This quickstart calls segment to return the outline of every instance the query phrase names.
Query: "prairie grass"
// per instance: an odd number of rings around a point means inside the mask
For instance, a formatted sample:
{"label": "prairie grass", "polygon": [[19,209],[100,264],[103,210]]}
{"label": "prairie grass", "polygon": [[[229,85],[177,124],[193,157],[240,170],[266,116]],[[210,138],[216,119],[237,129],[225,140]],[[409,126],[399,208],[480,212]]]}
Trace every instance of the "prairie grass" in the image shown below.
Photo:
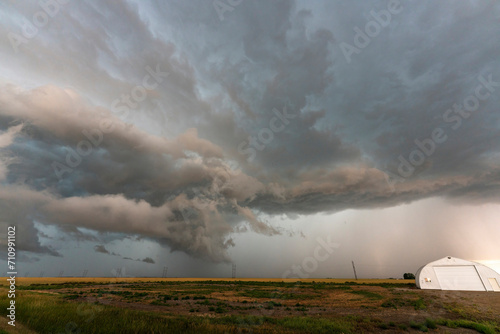
{"label": "prairie grass", "polygon": [[[274,319],[270,317],[256,317],[224,316],[219,318],[176,316],[167,315],[156,312],[140,311],[84,302],[78,303],[65,301],[61,296],[28,292],[18,294],[16,301],[16,313],[25,326],[37,332],[46,333],[74,332],[89,333],[216,333],[237,333],[243,328],[252,329],[253,332],[280,333],[291,330],[295,332],[336,333],[352,333],[355,325],[352,320],[340,319],[325,319],[306,317],[287,317],[279,319]],[[0,308],[5,309],[8,304],[8,300],[4,294],[0,299]],[[222,304],[216,307],[215,312],[224,314],[225,310]]]}
{"label": "prairie grass", "polygon": [[[455,312],[462,305],[461,301],[455,304],[438,303],[409,284],[394,280],[392,284],[375,280],[367,282],[337,281],[331,280],[324,282],[317,280],[304,281],[262,280],[217,280],[199,281],[190,279],[180,280],[141,280],[131,279],[119,282],[89,278],[78,280],[58,279],[59,280],[26,281],[16,290],[16,323],[33,333],[228,333],[356,333],[407,330],[431,331],[441,327],[471,329],[480,333],[489,334],[500,332],[500,325],[496,316],[476,317],[475,313]],[[411,312],[419,315],[417,319],[427,319],[409,323],[399,317],[378,319],[380,313],[393,315]],[[0,287],[0,307],[5,317],[8,302],[6,285]],[[438,307],[450,314],[452,319],[437,319],[429,318]],[[330,300],[345,302],[346,306],[342,311],[353,309],[350,315],[336,313],[335,303]],[[12,329],[0,326],[0,332]],[[17,326],[13,333],[29,333],[17,331]],[[354,299],[351,294],[361,297]]]}

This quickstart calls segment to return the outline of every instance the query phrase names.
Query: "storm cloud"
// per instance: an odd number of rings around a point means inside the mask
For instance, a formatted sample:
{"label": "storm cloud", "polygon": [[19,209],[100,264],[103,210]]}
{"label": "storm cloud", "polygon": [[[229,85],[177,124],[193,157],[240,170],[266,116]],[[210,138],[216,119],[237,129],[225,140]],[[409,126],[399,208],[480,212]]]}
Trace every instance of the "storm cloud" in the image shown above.
{"label": "storm cloud", "polygon": [[[7,41],[0,44],[2,59],[0,78],[0,225],[15,224],[23,231],[19,249],[60,257],[59,251],[41,243],[36,224],[52,226],[73,238],[84,229],[98,233],[87,240],[122,239],[132,235],[146,238],[199,259],[215,262],[229,262],[228,248],[235,246],[234,236],[249,230],[269,237],[284,232],[263,217],[333,213],[349,209],[386,208],[423,199],[442,197],[454,202],[473,204],[498,203],[500,187],[500,82],[499,59],[500,5],[493,1],[403,1],[377,34],[366,32],[367,22],[378,22],[376,16],[388,8],[388,1],[355,2],[245,1],[221,17],[209,1],[75,2],[57,6],[58,12],[31,38],[22,35],[35,12],[45,10],[36,3],[4,3],[0,31]],[[356,46],[359,51],[347,56],[340,45]],[[360,48],[358,30],[371,42]],[[111,255],[104,245],[96,245],[94,251]],[[24,36],[25,41],[15,44],[13,36]],[[151,257],[142,257],[142,262],[156,263]]]}

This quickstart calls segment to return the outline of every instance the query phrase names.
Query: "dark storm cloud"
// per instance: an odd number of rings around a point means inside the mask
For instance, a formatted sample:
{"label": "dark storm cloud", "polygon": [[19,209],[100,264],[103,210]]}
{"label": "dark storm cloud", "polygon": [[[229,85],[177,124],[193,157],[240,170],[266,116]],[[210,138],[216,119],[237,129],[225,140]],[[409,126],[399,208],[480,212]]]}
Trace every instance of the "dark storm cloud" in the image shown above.
{"label": "dark storm cloud", "polygon": [[[206,127],[201,124],[201,133],[206,133],[213,140],[231,152],[236,148],[228,146],[226,131],[233,131],[238,139],[238,151],[231,154],[244,164],[250,156],[250,151],[256,152],[255,161],[265,169],[325,164],[355,159],[359,154],[356,148],[343,142],[333,127],[326,129],[318,129],[317,125],[325,115],[325,110],[317,110],[311,101],[323,94],[325,89],[334,80],[330,68],[333,62],[330,51],[335,40],[331,31],[320,29],[307,33],[307,21],[312,18],[312,14],[304,9],[297,12],[293,2],[252,2],[241,6],[242,10],[234,13],[229,23],[224,22],[224,29],[231,30],[232,34],[221,35],[216,28],[205,33],[213,37],[213,44],[202,44],[201,55],[206,52],[218,54],[215,48],[222,47],[229,49],[227,55],[220,55],[224,60],[224,66],[219,66],[219,60],[216,56],[213,64],[200,63],[201,67],[200,72],[216,82],[227,95],[228,100],[233,104],[236,115],[236,125],[226,122],[222,124],[227,130],[217,134],[219,115],[214,123],[210,122]],[[269,136],[262,132],[264,128],[282,127],[282,121],[272,123],[278,109],[281,113],[284,107],[292,117],[284,122],[284,128],[273,134],[271,142],[263,145],[261,138]],[[252,144],[252,139],[257,141],[261,143]]]}
{"label": "dark storm cloud", "polygon": [[[359,145],[379,167],[392,171],[397,169],[399,154],[407,159],[416,146],[415,140],[421,141],[430,138],[434,129],[442,128],[449,139],[437,146],[435,153],[428,157],[424,167],[426,176],[435,176],[452,173],[469,173],[478,168],[484,158],[498,152],[498,113],[495,107],[499,100],[498,85],[486,100],[481,101],[478,110],[463,118],[459,128],[453,129],[457,122],[449,120],[458,113],[446,114],[449,109],[454,110],[453,104],[464,107],[467,97],[475,92],[476,87],[482,83],[479,77],[487,78],[491,76],[494,82],[500,82],[500,73],[495,63],[500,50],[496,44],[489,43],[499,31],[498,18],[498,4],[493,2],[454,2],[444,1],[439,3],[429,2],[403,2],[404,11],[359,54],[355,56],[348,67],[341,57],[337,63],[338,76],[349,89],[340,89],[330,101],[345,111],[341,115],[342,124],[358,136]],[[357,18],[351,25],[363,26],[367,19],[358,13]],[[377,10],[384,8],[381,4],[372,6]],[[346,35],[345,40],[352,43],[352,33],[350,41]],[[484,87],[481,93],[489,93]],[[366,8],[365,13],[369,12],[370,8]]]}
{"label": "dark storm cloud", "polygon": [[[4,219],[13,211],[22,214],[36,215],[37,221],[48,224],[69,225],[84,227],[103,232],[117,232],[134,233],[158,239],[174,249],[185,251],[193,255],[214,260],[226,260],[225,249],[233,244],[226,236],[233,230],[233,226],[243,220],[248,222],[253,230],[267,234],[277,233],[274,229],[259,221],[251,211],[241,206],[237,203],[252,198],[263,185],[254,178],[230,169],[222,159],[222,150],[215,145],[197,136],[196,130],[191,129],[171,140],[150,135],[131,125],[127,125],[109,113],[99,114],[95,108],[88,108],[70,91],[65,91],[52,87],[44,87],[20,94],[6,86],[0,95],[4,107],[1,112],[5,116],[17,117],[41,133],[50,133],[39,146],[39,136],[20,134],[18,140],[33,149],[15,151],[18,158],[30,163],[18,163],[24,168],[17,168],[16,164],[9,165],[11,180],[21,180],[33,190],[13,185],[4,188],[5,201],[17,202],[20,194],[29,193],[33,200],[29,201],[30,209],[20,213],[13,207],[2,212]],[[113,131],[104,131],[101,121],[107,118],[114,126]],[[78,147],[83,140],[90,147],[94,144],[91,154],[86,152],[87,148],[80,150],[82,157],[78,153]],[[14,129],[10,127],[6,133],[12,136],[21,131],[17,124]],[[41,148],[46,154],[28,154]],[[6,140],[5,145],[12,145],[13,139]],[[38,118],[42,112],[47,118]],[[31,226],[28,217],[25,226]],[[92,133],[91,139],[84,133]]]}
{"label": "dark storm cloud", "polygon": [[100,253],[109,254],[111,253],[106,249],[104,245],[95,245],[94,248],[95,251]]}
{"label": "dark storm cloud", "polygon": [[121,255],[114,252],[108,252],[110,251],[106,249],[104,245],[95,245],[94,247],[94,251],[100,253],[106,254],[114,256],[121,256]]}
{"label": "dark storm cloud", "polygon": [[[16,189],[16,193],[9,193],[8,187],[0,187],[0,226],[6,231],[8,226],[16,225],[16,239],[18,249],[35,253],[41,253],[56,256],[61,256],[61,254],[51,247],[47,246],[41,244],[38,235],[38,231],[34,226],[33,220],[35,213],[32,206],[40,200],[43,194],[21,189]],[[0,242],[6,245],[8,239],[4,239]]]}
{"label": "dark storm cloud", "polygon": [[[498,44],[500,6],[496,2],[402,1],[402,11],[348,63],[340,47],[341,43],[354,44],[355,27],[365,28],[365,23],[373,19],[371,12],[387,9],[387,2],[324,2],[260,1],[244,2],[220,20],[210,1],[168,2],[86,2],[66,4],[47,26],[14,54],[10,43],[0,43],[0,51],[21,78],[23,73],[37,84],[2,84],[0,91],[0,183],[0,221],[4,224],[15,222],[24,230],[22,250],[59,255],[54,249],[40,245],[34,223],[53,224],[74,239],[83,238],[81,227],[104,233],[122,233],[147,237],[193,256],[214,261],[228,261],[227,249],[235,244],[230,235],[246,228],[269,236],[280,232],[261,220],[258,213],[281,214],[332,212],[352,208],[386,207],[429,197],[441,196],[477,203],[498,200],[500,132],[498,106],[500,91],[500,75],[497,64],[500,51]],[[20,30],[14,19],[40,9],[34,4],[11,4],[6,7],[13,17],[0,24],[2,34]],[[152,68],[164,73],[155,88],[145,90],[147,96],[127,107],[124,98],[138,91]],[[464,106],[479,88],[485,99],[478,99],[478,108],[471,112],[457,111],[455,104]],[[91,145],[91,153],[74,157],[83,140]],[[423,149],[419,143],[428,143],[419,166],[408,165]],[[399,175],[403,157],[405,168],[414,168],[410,175]],[[428,144],[437,128],[443,141]],[[113,125],[113,130],[105,131],[104,120]],[[11,70],[3,69],[6,82]]]}

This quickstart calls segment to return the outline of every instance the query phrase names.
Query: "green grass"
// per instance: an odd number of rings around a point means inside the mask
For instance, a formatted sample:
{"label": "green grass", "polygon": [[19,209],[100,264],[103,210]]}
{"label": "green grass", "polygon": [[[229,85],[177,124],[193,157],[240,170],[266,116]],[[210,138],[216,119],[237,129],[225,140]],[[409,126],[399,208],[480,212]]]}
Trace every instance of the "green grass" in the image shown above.
{"label": "green grass", "polygon": [[408,324],[411,328],[426,332],[430,329],[437,329],[438,325],[447,327],[452,328],[464,328],[476,330],[477,332],[485,334],[495,334],[500,328],[493,323],[476,321],[461,319],[456,320],[444,319],[439,319],[435,320],[428,318],[424,322],[420,323],[412,321]]}
{"label": "green grass", "polygon": [[355,332],[355,325],[352,320],[348,319],[349,318],[343,319],[331,319],[304,317],[286,317],[288,318],[277,319],[276,324],[281,327],[292,330],[298,331],[302,331],[308,333],[351,333]]}
{"label": "green grass", "polygon": [[430,329],[437,329],[437,325],[435,320],[428,318],[427,318],[425,322],[426,327]]}
{"label": "green grass", "polygon": [[[411,328],[425,332],[431,332],[439,326],[467,328],[486,334],[500,333],[500,324],[492,321],[498,317],[490,317],[491,322],[478,320],[475,313],[465,315],[461,304],[443,305],[419,294],[417,290],[402,289],[397,291],[392,289],[399,284],[358,284],[354,282],[340,283],[230,282],[222,283],[216,281],[181,282],[147,282],[139,284],[121,283],[103,284],[91,282],[60,284],[34,284],[26,286],[16,293],[16,321],[37,332],[46,333],[88,332],[95,333],[247,333],[347,333],[378,332],[384,330],[405,331]],[[395,308],[404,307],[424,310],[428,308],[441,307],[453,312],[454,320],[428,318],[422,322],[392,322],[390,317],[379,319],[373,317],[373,313],[379,306]],[[352,299],[365,305],[355,307],[370,309],[365,316],[339,316],[322,307],[322,297],[328,294],[344,296],[345,291],[361,297]],[[97,295],[106,300],[111,298],[129,302],[137,302],[146,305],[163,305],[162,311],[146,311],[123,307],[115,307],[94,302]],[[244,296],[252,299],[241,301],[223,301],[210,293],[232,290],[235,296]],[[6,293],[0,293],[0,308],[5,316],[8,301]],[[306,300],[315,299],[316,305],[305,304]],[[371,289],[367,286],[383,286],[387,289]],[[57,293],[38,292],[34,290],[52,290]],[[317,310],[326,311],[328,315],[318,314]],[[210,317],[196,316],[208,312]],[[396,311],[386,310],[382,312],[392,314]],[[409,284],[400,284],[407,289]],[[427,312],[419,312],[422,316]]]}
{"label": "green grass", "polygon": [[[184,332],[188,333],[211,332],[213,327],[209,322],[202,319],[193,319],[186,317],[168,317],[152,312],[146,312],[88,303],[66,302],[62,297],[30,294],[19,294],[16,299],[16,310],[19,315],[30,315],[26,317],[20,317],[20,322],[32,330],[43,333],[77,332],[86,333],[115,333],[119,328],[121,333],[165,332],[180,333]],[[0,301],[0,308],[6,309],[8,301],[3,295]]]}
{"label": "green grass", "polygon": [[[25,291],[17,296],[16,310],[20,315],[29,313],[29,317],[22,317],[22,321],[18,320],[27,327],[35,331],[45,333],[75,332],[88,333],[153,333],[237,333],[244,327],[250,327],[255,333],[264,332],[271,328],[279,331],[288,330],[299,332],[332,333],[353,333],[356,325],[354,319],[327,319],[304,317],[288,317],[277,319],[269,317],[252,317],[224,316],[217,318],[209,318],[182,316],[171,316],[156,312],[141,311],[91,303],[66,301],[63,296],[36,294]],[[213,310],[217,313],[226,313],[226,304],[220,302]],[[9,302],[6,296],[0,296],[0,308],[5,310]]]}
{"label": "green grass", "polygon": [[253,298],[272,299],[288,300],[289,299],[311,299],[319,297],[320,295],[307,294],[291,292],[282,292],[278,290],[259,290],[256,289],[252,290],[246,290],[239,293],[236,295]]}
{"label": "green grass", "polygon": [[392,299],[385,300],[381,305],[382,307],[389,308],[393,308],[397,309],[400,307],[408,306],[412,307],[416,310],[423,310],[427,308],[424,299],[420,298],[415,300],[415,299],[392,298]]}
{"label": "green grass", "polygon": [[499,327],[494,324],[487,322],[481,322],[469,320],[461,319],[456,320],[444,319],[436,319],[436,324],[452,328],[456,328],[458,327],[471,329],[475,330],[480,333],[487,334],[493,334],[497,333],[497,330],[500,331],[500,327]]}
{"label": "green grass", "polygon": [[425,323],[422,323],[422,324],[412,321],[410,323],[410,327],[414,329],[419,330],[423,332],[428,332],[428,328]]}
{"label": "green grass", "polygon": [[427,308],[427,307],[423,299],[422,298],[418,298],[420,299],[414,301],[414,305],[415,310],[423,310]]}
{"label": "green grass", "polygon": [[21,285],[17,286],[17,290],[49,290],[54,289],[73,288],[77,288],[92,285],[95,283],[88,282],[76,282],[72,283],[68,283],[48,284],[31,284],[27,286],[25,286]]}

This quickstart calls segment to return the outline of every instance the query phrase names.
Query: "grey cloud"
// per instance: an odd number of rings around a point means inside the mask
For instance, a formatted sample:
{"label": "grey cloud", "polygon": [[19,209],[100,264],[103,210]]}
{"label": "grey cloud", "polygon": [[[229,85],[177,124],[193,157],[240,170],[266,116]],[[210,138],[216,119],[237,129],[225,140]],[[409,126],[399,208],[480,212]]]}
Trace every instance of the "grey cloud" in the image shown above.
{"label": "grey cloud", "polygon": [[[442,195],[461,196],[474,191],[486,180],[494,190],[497,186],[493,181],[496,173],[486,174],[479,178],[463,176],[451,177],[434,180],[411,180],[403,184],[394,192],[388,187],[383,173],[367,166],[338,168],[334,171],[319,169],[292,173],[293,177],[285,175],[276,175],[277,183],[264,183],[237,170],[233,170],[218,157],[218,149],[208,141],[197,137],[195,132],[191,131],[170,142],[163,149],[158,143],[162,139],[144,134],[130,125],[106,137],[112,144],[103,141],[102,148],[109,152],[105,155],[112,160],[120,158],[129,163],[123,167],[132,168],[128,180],[117,182],[115,187],[104,187],[107,193],[99,194],[93,189],[92,182],[84,181],[89,170],[101,176],[114,171],[99,170],[98,166],[106,161],[103,155],[97,154],[85,157],[85,163],[75,168],[70,191],[65,197],[45,191],[39,192],[25,188],[14,187],[1,194],[5,201],[17,202],[22,194],[27,196],[28,213],[37,216],[37,220],[46,224],[55,224],[63,226],[84,227],[95,231],[135,234],[156,238],[174,250],[180,250],[192,255],[217,261],[227,260],[226,249],[234,244],[231,239],[225,240],[235,229],[237,224],[246,221],[255,232],[266,234],[276,234],[276,230],[261,222],[251,209],[256,209],[275,214],[286,212],[308,213],[343,210],[352,207],[364,207],[387,206],[430,196]],[[171,175],[178,179],[173,184],[156,174],[140,174],[149,165],[158,165],[158,158],[167,152],[174,158],[165,160],[165,171],[176,161],[182,161],[185,168],[172,170]],[[23,119],[32,123],[36,128],[55,133],[58,139],[56,145],[66,142],[70,145],[75,143],[78,137],[71,133],[59,133],[53,130],[53,124],[47,120],[39,122],[26,111]],[[81,117],[93,114],[92,109],[72,118],[65,116],[66,127],[81,130],[77,125]],[[53,171],[49,168],[45,172],[50,175],[42,175],[46,185],[50,184]],[[150,189],[153,179],[157,190],[149,197],[142,194]],[[182,152],[179,146],[199,153],[199,156],[191,156]],[[54,94],[51,102],[58,99],[60,92],[51,88],[46,94]],[[136,156],[148,158],[140,161],[137,166],[129,165]],[[129,146],[128,153],[116,151]],[[54,119],[58,122],[58,114],[52,109]],[[195,174],[190,174],[190,168],[195,168]],[[2,111],[9,116],[9,108]],[[89,129],[97,124],[88,123]],[[80,197],[74,195],[80,193],[86,196]],[[45,136],[44,144],[49,144]]]}
{"label": "grey cloud", "polygon": [[[87,129],[94,131],[99,128],[96,112],[83,108],[80,114],[66,113],[77,105],[63,92],[52,87],[34,91],[29,108],[18,107],[16,114],[8,107],[8,101],[21,100],[18,106],[22,106],[23,97],[9,96],[6,89],[2,97],[7,105],[2,111],[4,115],[21,117],[38,129],[50,133],[57,138],[51,142],[44,136],[43,147],[53,154],[38,155],[44,160],[38,162],[31,157],[31,165],[37,170],[31,170],[23,163],[24,169],[10,169],[17,178],[29,179],[38,175],[40,179],[26,182],[41,190],[47,188],[67,198],[61,198],[48,192],[34,192],[29,214],[37,214],[38,220],[46,224],[73,225],[73,232],[77,231],[76,227],[84,227],[99,231],[134,233],[159,238],[173,249],[178,249],[194,255],[218,261],[226,259],[225,249],[233,244],[224,240],[226,235],[232,231],[233,225],[244,219],[259,233],[276,233],[273,229],[263,224],[249,211],[239,206],[236,201],[251,198],[262,186],[256,180],[237,171],[233,171],[219,158],[221,151],[207,140],[198,138],[195,130],[190,130],[171,141],[146,134],[131,126],[125,125],[110,134],[100,134],[105,137],[93,156],[84,156],[81,166],[74,166],[69,179],[62,182],[54,177],[50,156],[54,157],[61,146],[70,147],[78,143],[79,133]],[[116,167],[108,169],[101,164],[115,161],[123,168],[129,169],[129,178],[113,180]],[[108,173],[111,180],[107,186],[96,189],[97,185],[91,178],[99,176],[99,180]],[[44,111],[53,115],[50,119],[38,120],[34,114]],[[37,136],[30,138],[31,145],[40,148]],[[44,102],[55,103],[58,99],[62,99],[55,108],[49,108]],[[66,128],[61,131],[56,129],[56,123],[65,122]],[[16,193],[11,193],[4,198],[16,202]],[[50,98],[38,100],[37,96],[41,91]],[[192,189],[190,197],[183,194],[188,186]],[[89,195],[100,191],[107,191],[101,195]],[[107,161],[100,153],[103,149],[106,153]],[[118,125],[124,124],[108,115]],[[154,192],[150,192],[153,184],[158,187]],[[186,210],[191,210],[192,214],[186,217]],[[84,194],[86,197],[76,197],[75,194]],[[92,217],[87,214],[88,209],[93,212]],[[138,159],[136,166],[129,163]],[[123,211],[122,207],[128,207],[130,211]],[[25,187],[20,192],[29,191]]]}
{"label": "grey cloud", "polygon": [[94,251],[100,253],[108,254],[114,256],[121,256],[121,255],[114,252],[110,252],[106,249],[104,245],[95,245],[94,247]]}
{"label": "grey cloud", "polygon": [[95,245],[94,248],[95,251],[100,253],[109,254],[111,253],[106,249],[104,245]]}
{"label": "grey cloud", "polygon": [[[53,256],[62,256],[58,251],[49,246],[42,245],[39,240],[38,233],[33,221],[36,217],[35,213],[31,210],[32,206],[39,202],[43,198],[44,194],[31,191],[27,189],[17,189],[13,192],[9,192],[4,185],[0,189],[0,225],[4,231],[7,231],[7,226],[15,226],[16,232],[17,249],[20,251],[25,251],[50,255]],[[8,239],[2,239],[0,243],[6,245]]]}
{"label": "grey cloud", "polygon": [[[99,3],[90,1],[85,3],[74,2],[64,6],[34,38],[29,39],[29,43],[20,47],[20,52],[14,53],[10,43],[3,43],[0,52],[9,56],[15,55],[13,60],[19,69],[18,74],[23,72],[31,74],[31,78],[50,76],[52,83],[63,86],[70,86],[92,96],[99,104],[111,107],[114,101],[125,95],[130,94],[134,87],[142,84],[144,77],[148,74],[147,67],[169,73],[156,88],[147,91],[148,98],[131,108],[122,117],[128,120],[138,120],[145,114],[160,122],[161,130],[169,130],[164,133],[178,135],[178,128],[171,122],[165,122],[166,117],[191,127],[195,124],[185,122],[209,107],[196,99],[194,72],[189,64],[178,59],[175,45],[165,40],[156,38],[139,16],[136,5],[128,3]],[[29,14],[41,10],[37,4],[25,5],[13,4],[5,8],[12,16],[25,15],[29,18]],[[21,24],[8,27],[1,27],[5,33],[14,32],[21,34]],[[124,36],[119,40],[109,38],[112,36]],[[38,61],[39,54],[48,61]],[[81,76],[82,70],[87,74]],[[161,102],[159,109],[157,101]]]}
{"label": "grey cloud", "polygon": [[[447,131],[449,139],[438,147],[436,152],[428,159],[431,163],[424,174],[429,176],[447,173],[468,173],[476,168],[474,163],[480,156],[497,151],[497,146],[486,147],[484,141],[495,138],[498,128],[491,125],[497,123],[498,113],[492,112],[500,96],[496,93],[491,95],[489,99],[481,103],[480,110],[467,119],[457,131],[450,130],[450,123],[443,121],[443,115],[454,103],[462,104],[464,99],[473,92],[478,82],[478,76],[492,74],[494,78],[500,79],[500,74],[493,64],[499,50],[492,46],[483,47],[484,40],[491,40],[499,27],[494,22],[498,7],[492,3],[480,3],[464,2],[457,6],[453,3],[444,1],[438,4],[431,2],[416,3],[412,2],[405,3],[405,9],[387,31],[382,32],[353,62],[352,66],[336,66],[340,75],[350,89],[341,90],[343,103],[338,107],[350,111],[342,116],[343,124],[352,130],[352,134],[358,135],[359,146],[380,166],[395,171],[391,163],[396,163],[400,154],[407,157],[416,147],[414,141],[428,138],[434,128],[441,127]],[[362,27],[363,20],[351,23]],[[342,97],[334,93],[335,100]]]}
{"label": "grey cloud", "polygon": [[[98,241],[78,230],[82,227],[104,233],[112,232],[149,238],[192,256],[213,261],[229,261],[227,250],[235,244],[231,235],[248,229],[268,236],[280,231],[262,221],[261,213],[290,215],[335,212],[346,209],[387,207],[435,196],[477,203],[498,201],[499,179],[499,87],[454,131],[442,114],[474,92],[480,75],[500,82],[498,42],[500,5],[493,2],[404,2],[404,10],[347,64],[339,47],[341,42],[353,42],[354,26],[363,28],[372,10],[386,9],[386,1],[358,2],[255,1],[242,3],[221,22],[210,1],[101,3],[71,2],[15,56],[9,44],[2,43],[0,51],[18,77],[29,77],[31,90],[7,83],[0,88],[0,217],[2,222],[17,222],[24,232],[23,250],[58,255],[57,251],[40,244],[34,222],[54,224],[72,239]],[[397,173],[400,155],[406,158],[418,147],[414,141],[429,138],[435,128],[442,128],[448,137],[411,175],[390,186],[385,172]],[[83,130],[95,134],[104,118],[115,126],[78,165],[58,179],[52,162],[67,164],[66,157],[85,137]],[[112,103],[141,84],[144,76],[157,65],[169,75],[126,115],[115,111]],[[256,157],[251,161],[237,149],[243,141],[250,148],[250,136],[257,137],[284,106],[294,115],[263,149],[254,148]],[[10,4],[6,10],[14,17],[37,11],[37,4]],[[11,19],[0,24],[2,34],[19,28]]]}

